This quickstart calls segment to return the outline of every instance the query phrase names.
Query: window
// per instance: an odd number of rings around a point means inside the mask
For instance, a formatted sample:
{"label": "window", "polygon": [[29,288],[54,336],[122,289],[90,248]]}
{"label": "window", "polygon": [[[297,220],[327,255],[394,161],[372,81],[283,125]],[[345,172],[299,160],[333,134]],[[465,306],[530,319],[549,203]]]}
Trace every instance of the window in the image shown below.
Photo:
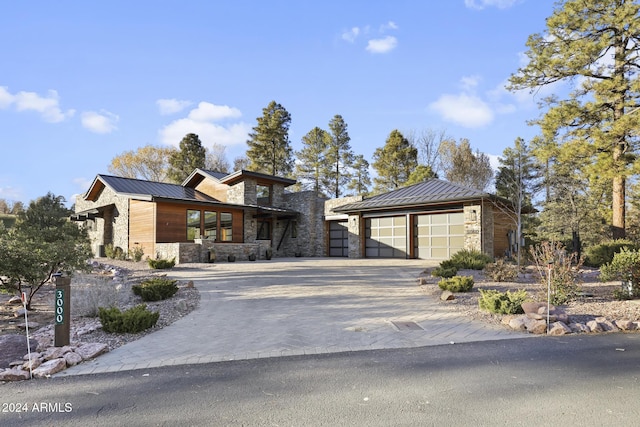
{"label": "window", "polygon": [[216,240],[217,236],[217,212],[204,211],[204,235],[206,239]]}
{"label": "window", "polygon": [[262,219],[257,221],[257,225],[258,229],[257,234],[257,240],[270,240],[271,238],[271,224],[272,224],[270,219]]}
{"label": "window", "polygon": [[201,212],[198,210],[187,210],[187,240],[193,240],[200,237],[201,233],[200,231],[201,219]]}
{"label": "window", "polygon": [[232,233],[233,223],[232,219],[233,217],[231,213],[222,212],[220,215],[220,241],[227,242],[232,242]]}
{"label": "window", "polygon": [[297,238],[298,230],[298,225],[297,220],[292,220],[290,225],[291,227],[291,238]]}
{"label": "window", "polygon": [[271,192],[272,188],[271,186],[257,184],[256,188],[257,198],[257,204],[260,206],[271,206],[272,202]]}

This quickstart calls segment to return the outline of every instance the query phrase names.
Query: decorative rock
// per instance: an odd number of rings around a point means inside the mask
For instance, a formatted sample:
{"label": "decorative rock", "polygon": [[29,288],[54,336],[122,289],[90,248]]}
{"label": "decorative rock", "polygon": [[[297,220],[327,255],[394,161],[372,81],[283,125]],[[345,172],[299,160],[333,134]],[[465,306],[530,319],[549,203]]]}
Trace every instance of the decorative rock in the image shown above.
{"label": "decorative rock", "polygon": [[[42,364],[42,360],[38,358],[32,358],[31,363],[31,370],[33,370],[37,368]],[[23,363],[22,368],[24,370],[28,371],[29,369],[30,362],[28,360]]]}
{"label": "decorative rock", "polygon": [[22,360],[16,360],[9,363],[9,368],[12,368],[20,366],[24,363]]}
{"label": "decorative rock", "polygon": [[99,343],[87,343],[76,349],[75,352],[81,356],[83,360],[93,359],[98,356],[107,352],[108,348],[107,344]]}
{"label": "decorative rock", "polygon": [[444,290],[446,291],[443,291],[440,297],[441,300],[444,301],[454,300],[455,298],[454,294],[452,292],[448,291]]}
{"label": "decorative rock", "polygon": [[[41,358],[42,356],[42,354],[38,352],[33,352],[31,353],[31,357],[32,361],[34,359]],[[23,356],[23,360],[29,360],[29,355],[28,353]]]}
{"label": "decorative rock", "polygon": [[571,323],[568,325],[572,332],[577,333],[587,333],[591,332],[590,328],[585,325],[582,323]]}
{"label": "decorative rock", "polygon": [[194,283],[191,279],[190,282],[189,280],[186,286],[186,288],[194,288]]}
{"label": "decorative rock", "polygon": [[615,332],[619,331],[618,327],[617,327],[610,321],[604,317],[600,317],[595,319],[595,321],[599,323],[604,331],[611,332]]}
{"label": "decorative rock", "polygon": [[32,371],[33,377],[38,378],[43,378],[48,377],[65,369],[66,367],[66,362],[64,358],[59,358],[50,360],[44,363],[34,370]]}
{"label": "decorative rock", "polygon": [[17,369],[8,369],[0,372],[0,381],[16,381],[29,380],[30,376],[29,372],[21,369]]}
{"label": "decorative rock", "polygon": [[[22,358],[28,351],[26,337],[18,334],[7,334],[5,335],[0,335],[0,367],[7,367],[13,361]],[[35,349],[39,343],[34,339],[30,339],[30,345],[31,349]]]}
{"label": "decorative rock", "polygon": [[[40,327],[40,324],[36,322],[29,322],[28,326],[30,331]],[[20,322],[22,323],[17,324],[17,327],[21,329],[26,330],[27,325],[26,324],[25,322]]]}
{"label": "decorative rock", "polygon": [[64,357],[67,366],[74,366],[83,361],[82,357],[78,354],[74,352],[69,352],[64,355]]}
{"label": "decorative rock", "polygon": [[531,333],[536,334],[542,334],[546,333],[547,326],[546,321],[542,320],[537,320],[528,318],[524,318],[526,319],[525,324],[526,330]]}
{"label": "decorative rock", "polygon": [[593,320],[588,322],[587,321],[587,326],[590,330],[592,332],[603,332],[603,328],[602,327],[597,321]]}
{"label": "decorative rock", "polygon": [[515,330],[524,331],[526,330],[526,319],[528,319],[524,316],[520,316],[516,317],[513,317],[508,323],[511,328]]}
{"label": "decorative rock", "polygon": [[17,318],[23,318],[25,314],[26,310],[24,308],[20,308],[20,309],[14,311],[13,315]]}
{"label": "decorative rock", "polygon": [[617,320],[613,323],[621,330],[626,331],[636,330],[636,325],[633,321],[627,320]]}
{"label": "decorative rock", "polygon": [[20,296],[12,296],[7,302],[8,305],[22,305],[22,301]]}
{"label": "decorative rock", "polygon": [[569,334],[572,332],[570,328],[565,324],[563,322],[557,321],[551,325],[550,329],[548,333],[550,335],[558,336],[561,335]]}
{"label": "decorative rock", "polygon": [[52,347],[48,348],[43,357],[44,357],[45,360],[49,360],[61,358],[63,357],[66,352],[67,354],[70,350],[71,352],[71,347],[67,346],[62,346],[64,347]]}

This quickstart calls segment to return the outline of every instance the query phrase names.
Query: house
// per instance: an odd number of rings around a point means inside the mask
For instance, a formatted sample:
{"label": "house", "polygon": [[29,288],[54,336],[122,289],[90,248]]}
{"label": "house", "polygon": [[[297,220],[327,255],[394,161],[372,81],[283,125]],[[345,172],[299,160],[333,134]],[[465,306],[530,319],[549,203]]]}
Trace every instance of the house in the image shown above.
{"label": "house", "polygon": [[84,223],[89,232],[95,255],[104,256],[105,246],[110,244],[127,252],[140,247],[146,256],[170,259],[175,257],[177,263],[209,261],[214,256],[220,260],[232,254],[239,260],[247,260],[252,253],[259,259],[265,258],[269,249],[275,257],[294,256],[317,257],[317,256],[446,259],[461,249],[477,249],[494,256],[502,256],[510,247],[508,232],[514,228],[502,202],[490,194],[435,179],[368,198],[354,197],[327,199],[312,191],[290,192],[285,189],[295,184],[295,180],[244,170],[226,174],[197,168],[181,185],[156,182],[98,174],[86,193],[77,197],[73,219]]}

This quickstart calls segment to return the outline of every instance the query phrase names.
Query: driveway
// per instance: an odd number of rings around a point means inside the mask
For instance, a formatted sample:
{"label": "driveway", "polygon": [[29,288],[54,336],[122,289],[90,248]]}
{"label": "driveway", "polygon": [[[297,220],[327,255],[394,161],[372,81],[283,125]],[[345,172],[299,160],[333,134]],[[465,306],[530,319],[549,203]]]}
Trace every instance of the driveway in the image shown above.
{"label": "driveway", "polygon": [[183,281],[192,280],[201,293],[200,308],[167,327],[121,347],[92,361],[70,368],[57,375],[68,375],[116,371],[172,365],[214,362],[218,361],[393,348],[405,348],[475,341],[520,338],[527,335],[496,326],[473,321],[448,310],[431,297],[422,293],[417,285],[417,277],[430,263],[423,260],[312,258],[287,258],[264,261],[189,265],[180,265],[169,272],[170,277]]}

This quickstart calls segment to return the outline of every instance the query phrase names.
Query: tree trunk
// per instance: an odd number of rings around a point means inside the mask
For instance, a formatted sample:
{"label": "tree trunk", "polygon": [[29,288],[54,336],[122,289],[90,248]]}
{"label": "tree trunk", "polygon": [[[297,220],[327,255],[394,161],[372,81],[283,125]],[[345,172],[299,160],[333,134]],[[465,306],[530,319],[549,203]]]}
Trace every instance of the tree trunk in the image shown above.
{"label": "tree trunk", "polygon": [[625,228],[625,176],[618,176],[613,178],[613,190],[612,209],[613,213],[612,222],[612,231],[614,239],[622,239],[626,237]]}

